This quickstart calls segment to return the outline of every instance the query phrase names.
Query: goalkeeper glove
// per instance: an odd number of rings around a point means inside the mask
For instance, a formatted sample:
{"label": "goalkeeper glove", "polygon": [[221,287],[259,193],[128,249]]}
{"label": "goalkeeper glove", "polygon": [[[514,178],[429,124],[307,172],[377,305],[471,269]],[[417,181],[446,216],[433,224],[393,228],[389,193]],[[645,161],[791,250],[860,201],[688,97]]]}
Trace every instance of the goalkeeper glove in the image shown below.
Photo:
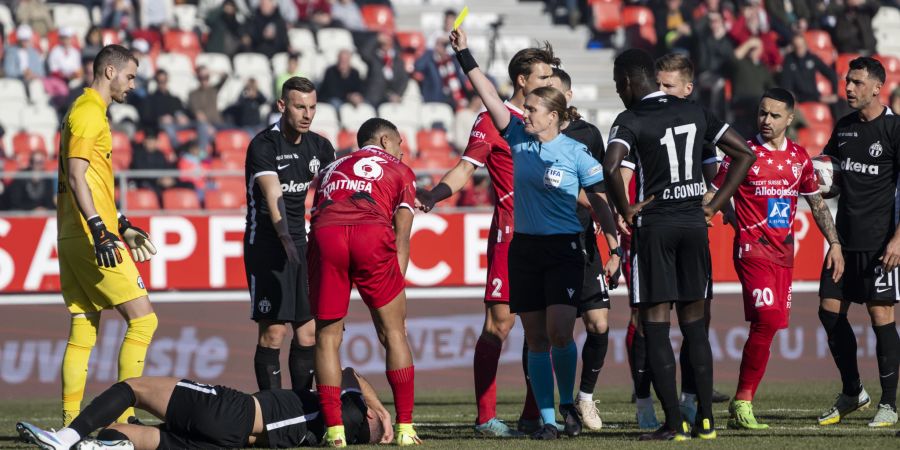
{"label": "goalkeeper glove", "polygon": [[122,238],[131,250],[133,259],[137,262],[142,262],[149,261],[157,252],[156,248],[150,240],[148,233],[140,228],[133,226],[127,218],[123,214],[119,213],[118,218],[118,230]]}
{"label": "goalkeeper glove", "polygon": [[122,257],[119,248],[125,249],[120,239],[114,234],[108,231],[100,216],[95,216],[87,220],[87,222],[93,238],[94,248],[98,266],[110,268],[115,267],[122,262]]}

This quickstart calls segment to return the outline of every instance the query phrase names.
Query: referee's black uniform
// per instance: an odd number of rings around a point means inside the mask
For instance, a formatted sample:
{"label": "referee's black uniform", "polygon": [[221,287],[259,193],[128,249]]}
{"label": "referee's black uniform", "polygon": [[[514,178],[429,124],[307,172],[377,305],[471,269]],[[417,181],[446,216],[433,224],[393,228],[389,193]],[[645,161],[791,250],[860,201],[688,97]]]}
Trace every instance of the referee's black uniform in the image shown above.
{"label": "referee's black uniform", "polygon": [[[334,161],[336,152],[328,140],[313,132],[304,133],[299,144],[288,143],[277,122],[254,137],[249,146],[246,158],[245,178],[247,185],[247,211],[244,241],[244,259],[246,276],[251,297],[251,318],[256,321],[265,320],[302,323],[312,319],[308,295],[308,270],[306,260],[306,239],[305,202],[310,185],[319,171]],[[277,175],[281,186],[289,229],[300,256],[300,265],[293,265],[289,263],[283,246],[272,223],[269,208],[261,188],[256,182],[256,178],[263,175]]]}

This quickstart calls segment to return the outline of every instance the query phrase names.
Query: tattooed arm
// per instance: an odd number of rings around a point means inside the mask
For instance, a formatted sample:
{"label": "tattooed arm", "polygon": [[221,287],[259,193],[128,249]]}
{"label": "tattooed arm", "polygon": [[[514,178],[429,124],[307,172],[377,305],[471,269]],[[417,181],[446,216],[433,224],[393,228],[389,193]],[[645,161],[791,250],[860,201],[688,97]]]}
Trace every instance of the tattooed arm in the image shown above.
{"label": "tattooed arm", "polygon": [[839,239],[830,211],[821,195],[817,193],[805,197],[811,209],[814,220],[825,237],[830,246],[826,258],[826,267],[833,270],[833,278],[836,283],[841,278],[844,267],[844,262]]}

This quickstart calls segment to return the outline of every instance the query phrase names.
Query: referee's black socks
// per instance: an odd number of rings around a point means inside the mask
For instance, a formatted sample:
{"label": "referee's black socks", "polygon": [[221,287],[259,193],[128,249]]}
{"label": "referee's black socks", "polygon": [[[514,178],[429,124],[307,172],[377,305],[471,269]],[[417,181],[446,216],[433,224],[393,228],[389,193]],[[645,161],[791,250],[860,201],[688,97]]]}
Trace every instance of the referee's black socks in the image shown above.
{"label": "referee's black socks", "polygon": [[279,356],[280,350],[257,345],[254,360],[254,369],[259,390],[281,389],[281,370]]}
{"label": "referee's black socks", "polygon": [[133,389],[126,382],[118,382],[97,396],[71,423],[68,427],[74,430],[83,438],[99,428],[107,426],[113,422],[130,407],[135,405],[136,399]]}
{"label": "referee's black socks", "polygon": [[309,346],[302,346],[293,341],[292,342],[289,355],[289,362],[290,376],[293,389],[312,390],[315,366],[315,345]]}
{"label": "referee's black socks", "polygon": [[665,413],[665,422],[668,429],[675,431],[682,431],[682,421],[679,409],[675,377],[675,359],[669,336],[670,322],[657,322],[643,321],[642,324],[645,337],[650,367],[653,372],[653,385]]}
{"label": "referee's black socks", "polygon": [[836,365],[840,373],[843,387],[842,393],[849,396],[858,396],[862,389],[857,362],[857,341],[846,314],[840,314],[820,309],[818,314],[828,339],[828,345]]}
{"label": "referee's black socks", "polygon": [[688,366],[682,366],[682,374],[686,373],[684,369],[689,368],[693,375],[698,402],[697,421],[698,423],[704,419],[709,419],[711,428],[713,424],[712,400],[713,382],[713,369],[712,356],[704,317],[692,322],[679,324],[684,337],[683,348],[689,350],[689,357]]}
{"label": "referee's black socks", "polygon": [[888,405],[896,410],[896,393],[898,385],[898,365],[900,365],[900,337],[897,332],[895,321],[891,323],[879,326],[873,326],[874,333],[876,338],[876,353],[882,391],[882,395],[879,403]]}

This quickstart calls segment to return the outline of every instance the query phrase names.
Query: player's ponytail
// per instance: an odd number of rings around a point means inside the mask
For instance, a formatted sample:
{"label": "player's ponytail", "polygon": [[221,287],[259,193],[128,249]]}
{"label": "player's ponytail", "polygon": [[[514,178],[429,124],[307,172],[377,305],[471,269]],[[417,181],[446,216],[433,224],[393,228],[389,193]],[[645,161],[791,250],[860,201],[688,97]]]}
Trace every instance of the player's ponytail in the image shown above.
{"label": "player's ponytail", "polygon": [[569,121],[573,121],[580,120],[582,117],[575,106],[569,106],[567,109],[567,120]]}

